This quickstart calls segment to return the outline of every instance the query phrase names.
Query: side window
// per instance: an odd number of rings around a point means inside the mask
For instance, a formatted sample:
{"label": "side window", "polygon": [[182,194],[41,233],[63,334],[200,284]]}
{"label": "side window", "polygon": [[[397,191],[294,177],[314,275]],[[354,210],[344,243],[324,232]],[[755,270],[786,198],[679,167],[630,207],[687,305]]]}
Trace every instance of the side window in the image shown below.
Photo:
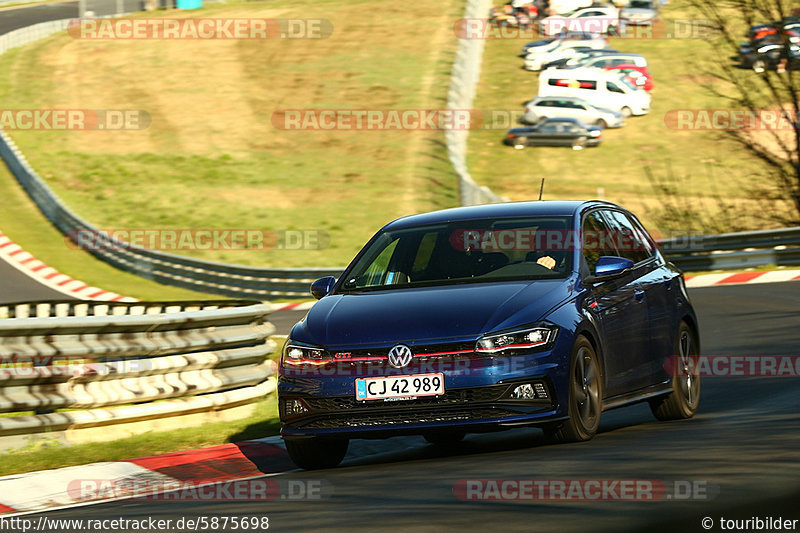
{"label": "side window", "polygon": [[594,273],[595,267],[597,262],[600,257],[609,255],[616,256],[617,252],[607,237],[610,233],[609,229],[605,220],[598,209],[587,214],[584,218],[581,231],[582,253],[584,261],[589,273]]}
{"label": "side window", "polygon": [[564,108],[569,107],[569,106],[567,102],[562,100],[563,101],[554,101],[553,103],[553,107]]}
{"label": "side window", "polygon": [[381,252],[364,272],[363,278],[360,282],[358,286],[365,287],[380,285],[384,284],[384,277],[387,272],[390,261],[400,239],[396,239],[385,248]]}
{"label": "side window", "polygon": [[623,93],[624,95],[624,91],[618,86],[615,83],[611,82],[606,82],[606,87],[608,91],[616,93]]}
{"label": "side window", "polygon": [[631,222],[626,215],[618,211],[604,210],[603,214],[607,221],[611,233],[609,235],[618,251],[618,255],[637,263],[648,259],[651,255],[649,247],[649,243],[645,244]]}
{"label": "side window", "polygon": [[640,240],[642,241],[643,249],[646,250],[648,257],[656,256],[656,247],[653,239],[638,219],[634,216],[628,214],[628,218]]}
{"label": "side window", "polygon": [[545,124],[541,129],[542,132],[552,133],[557,131],[557,125],[555,124]]}
{"label": "side window", "polygon": [[543,100],[536,104],[536,105],[540,107],[552,107],[552,101],[548,100]]}

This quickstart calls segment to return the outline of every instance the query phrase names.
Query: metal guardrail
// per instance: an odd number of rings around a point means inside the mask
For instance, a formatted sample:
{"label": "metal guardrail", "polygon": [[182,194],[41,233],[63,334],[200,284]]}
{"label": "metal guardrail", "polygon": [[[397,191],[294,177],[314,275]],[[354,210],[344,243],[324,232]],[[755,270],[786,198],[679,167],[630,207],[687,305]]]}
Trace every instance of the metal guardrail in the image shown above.
{"label": "metal guardrail", "polygon": [[6,437],[120,424],[232,408],[259,400],[275,389],[274,364],[267,358],[277,348],[269,338],[275,329],[267,320],[271,305],[253,301],[218,301],[133,303],[51,301],[0,305],[0,413],[65,409],[69,411],[19,416],[0,417],[0,443]]}
{"label": "metal guardrail", "polygon": [[[87,251],[102,260],[120,269],[160,283],[226,296],[264,299],[280,297],[285,298],[307,298],[309,294],[309,284],[320,277],[341,274],[342,268],[277,269],[253,267],[202,260],[129,245],[125,246],[90,247]],[[75,239],[84,232],[100,234],[100,230],[81,218],[65,205],[30,166],[25,157],[6,133],[0,130],[0,155],[16,179],[49,221],[66,236]]]}
{"label": "metal guardrail", "polygon": [[686,271],[695,271],[754,267],[766,265],[777,265],[781,266],[800,265],[800,227],[691,237],[666,240],[660,243],[661,251],[676,265]]}
{"label": "metal guardrail", "polygon": [[[458,46],[451,76],[451,83],[447,100],[447,109],[452,110],[464,110],[472,108],[480,73],[485,40],[481,39],[460,39]],[[448,156],[458,177],[460,201],[462,206],[508,201],[508,199],[497,195],[485,186],[479,186],[471,176],[468,170],[466,160],[469,131],[463,128],[445,130],[445,137]],[[464,15],[465,20],[485,18],[491,7],[491,0],[468,0]]]}

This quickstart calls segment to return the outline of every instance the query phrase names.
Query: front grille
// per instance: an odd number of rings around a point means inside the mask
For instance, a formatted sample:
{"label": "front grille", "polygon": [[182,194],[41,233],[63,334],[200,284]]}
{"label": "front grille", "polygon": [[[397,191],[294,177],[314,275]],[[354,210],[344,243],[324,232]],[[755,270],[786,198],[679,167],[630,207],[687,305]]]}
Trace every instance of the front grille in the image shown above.
{"label": "front grille", "polygon": [[450,422],[464,421],[469,422],[515,416],[521,413],[508,410],[484,408],[478,409],[453,411],[427,410],[408,411],[388,413],[361,413],[344,416],[328,417],[296,422],[292,426],[299,429],[329,429],[350,428],[412,424]]}
{"label": "front grille", "polygon": [[443,395],[439,397],[424,397],[413,400],[407,400],[391,402],[385,402],[377,400],[367,401],[358,401],[352,396],[328,397],[324,398],[304,397],[303,400],[312,411],[362,410],[391,407],[444,406],[483,402],[489,402],[497,400],[510,388],[508,384],[503,385],[449,390]]}

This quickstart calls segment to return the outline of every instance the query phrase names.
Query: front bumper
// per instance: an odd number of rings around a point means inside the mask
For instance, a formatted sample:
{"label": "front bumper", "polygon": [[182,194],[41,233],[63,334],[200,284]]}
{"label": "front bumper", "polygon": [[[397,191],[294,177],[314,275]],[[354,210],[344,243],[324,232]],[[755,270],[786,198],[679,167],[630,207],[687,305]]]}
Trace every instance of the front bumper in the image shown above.
{"label": "front bumper", "polygon": [[[352,396],[324,397],[281,395],[279,406],[282,422],[282,436],[287,437],[314,436],[339,436],[351,438],[380,438],[397,435],[421,434],[434,429],[445,429],[475,432],[489,431],[522,425],[534,425],[558,417],[558,406],[553,387],[547,378],[534,377],[521,381],[517,380],[494,385],[449,390],[442,396],[390,402],[375,400],[365,402],[357,400]],[[522,383],[534,383],[539,393],[536,399],[522,400],[508,398],[512,391]],[[299,398],[308,409],[307,413],[291,416],[286,414],[289,405]]]}
{"label": "front bumper", "polygon": [[[431,430],[444,429],[472,432],[483,432],[523,425],[536,425],[565,418],[568,393],[567,383],[572,336],[564,331],[556,337],[554,345],[546,351],[499,357],[478,357],[471,355],[458,359],[448,357],[418,361],[400,370],[392,369],[379,362],[364,368],[352,368],[345,363],[330,371],[290,372],[283,367],[278,383],[279,410],[283,436],[287,438],[318,436],[336,436],[350,438],[378,438],[406,434],[423,434]],[[391,401],[375,400],[360,401],[355,398],[355,379],[363,377],[378,377],[386,375],[410,375],[437,372],[444,374],[444,395]],[[512,398],[513,391],[522,384],[531,384],[536,391],[535,397]]]}

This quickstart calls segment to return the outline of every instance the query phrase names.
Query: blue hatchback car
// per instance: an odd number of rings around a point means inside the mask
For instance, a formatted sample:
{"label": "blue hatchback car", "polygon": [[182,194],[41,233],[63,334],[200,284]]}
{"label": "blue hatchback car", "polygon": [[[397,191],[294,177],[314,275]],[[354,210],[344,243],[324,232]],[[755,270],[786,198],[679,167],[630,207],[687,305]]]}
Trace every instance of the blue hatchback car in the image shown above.
{"label": "blue hatchback car", "polygon": [[698,324],[680,271],[665,259],[637,218],[620,206],[600,201],[537,201],[465,207],[405,217],[387,224],[367,243],[337,281],[330,276],[314,282],[310,291],[319,299],[305,318],[294,326],[282,351],[278,388],[281,432],[292,460],[306,469],[336,466],[346,454],[349,439],[417,434],[436,444],[457,442],[466,434],[536,425],[555,441],[583,441],[595,436],[602,411],[647,400],[658,420],[691,418],[699,405],[700,382],[691,360],[699,354]]}

